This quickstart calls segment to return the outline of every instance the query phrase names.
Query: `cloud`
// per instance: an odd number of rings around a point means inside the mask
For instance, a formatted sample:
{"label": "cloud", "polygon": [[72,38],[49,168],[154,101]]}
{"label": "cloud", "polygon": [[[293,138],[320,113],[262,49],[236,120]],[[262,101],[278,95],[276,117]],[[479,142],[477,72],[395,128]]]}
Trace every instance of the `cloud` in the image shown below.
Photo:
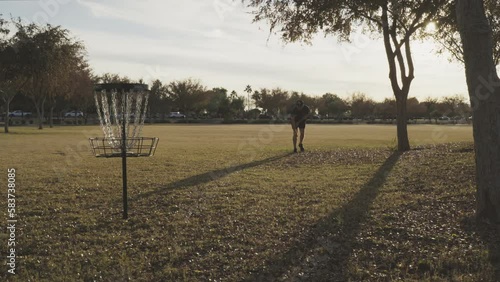
{"label": "cloud", "polygon": [[220,21],[210,1],[183,0],[183,1],[139,0],[118,0],[96,1],[87,1],[79,0],[79,4],[83,7],[90,10],[96,18],[114,19],[156,29],[161,28],[180,30],[184,30],[190,32],[201,32],[200,27],[205,26],[209,27]]}

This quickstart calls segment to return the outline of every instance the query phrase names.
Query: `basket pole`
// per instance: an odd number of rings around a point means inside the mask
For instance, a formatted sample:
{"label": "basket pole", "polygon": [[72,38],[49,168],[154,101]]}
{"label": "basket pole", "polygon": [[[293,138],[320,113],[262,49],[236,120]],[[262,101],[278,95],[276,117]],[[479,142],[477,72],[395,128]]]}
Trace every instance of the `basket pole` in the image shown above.
{"label": "basket pole", "polygon": [[127,106],[127,91],[121,89],[122,99],[122,133],[121,148],[122,166],[122,170],[123,192],[123,219],[128,219],[128,213],[127,190],[127,166],[126,143],[126,132],[125,113]]}

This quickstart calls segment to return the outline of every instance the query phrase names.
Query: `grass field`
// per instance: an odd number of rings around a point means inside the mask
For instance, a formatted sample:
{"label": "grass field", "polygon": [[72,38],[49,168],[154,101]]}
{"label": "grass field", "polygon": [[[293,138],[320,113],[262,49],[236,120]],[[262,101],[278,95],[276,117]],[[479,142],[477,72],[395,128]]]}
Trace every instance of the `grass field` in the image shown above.
{"label": "grass field", "polygon": [[[475,200],[472,128],[467,126],[409,126],[409,134],[414,150],[401,154],[394,152],[396,127],[363,125],[345,126],[307,125],[304,153],[292,154],[290,127],[282,125],[157,125],[144,127],[143,135],[160,137],[160,142],[155,157],[128,159],[129,220],[122,220],[121,159],[98,159],[91,155],[87,138],[102,135],[98,127],[62,127],[40,130],[30,127],[11,127],[12,134],[0,134],[2,174],[0,178],[5,184],[8,168],[16,168],[16,231],[17,275],[9,275],[5,263],[0,272],[0,281],[393,281],[493,281],[500,279],[500,244],[498,231],[473,221]],[[0,234],[1,256],[6,262],[8,235],[4,229]],[[7,225],[7,193],[4,187],[1,198],[1,215]]]}

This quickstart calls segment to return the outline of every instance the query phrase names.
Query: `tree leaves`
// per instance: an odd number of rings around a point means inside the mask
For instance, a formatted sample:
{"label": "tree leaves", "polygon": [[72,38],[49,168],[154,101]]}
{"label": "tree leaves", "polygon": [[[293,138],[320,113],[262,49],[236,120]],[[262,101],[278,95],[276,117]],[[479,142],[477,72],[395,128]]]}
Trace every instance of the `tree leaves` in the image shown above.
{"label": "tree leaves", "polygon": [[[456,16],[456,1],[448,1],[439,13],[439,18],[436,20],[437,26],[435,33],[431,35],[436,42],[440,45],[440,48],[437,50],[438,54],[444,54],[448,52],[450,55],[450,60],[456,60],[460,62],[464,62],[463,57],[463,50],[458,28]],[[484,6],[488,21],[489,21],[492,33],[493,45],[493,53],[494,61],[497,66],[500,62],[500,2],[496,0],[484,0]]]}

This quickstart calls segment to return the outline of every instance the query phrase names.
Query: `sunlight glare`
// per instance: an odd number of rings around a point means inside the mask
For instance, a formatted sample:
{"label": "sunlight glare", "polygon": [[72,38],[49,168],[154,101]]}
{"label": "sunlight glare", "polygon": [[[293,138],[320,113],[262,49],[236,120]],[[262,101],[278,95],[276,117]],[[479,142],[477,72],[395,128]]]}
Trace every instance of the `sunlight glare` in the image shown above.
{"label": "sunlight glare", "polygon": [[425,29],[426,32],[429,33],[435,33],[437,29],[437,27],[435,23],[436,22],[432,22],[428,23]]}

